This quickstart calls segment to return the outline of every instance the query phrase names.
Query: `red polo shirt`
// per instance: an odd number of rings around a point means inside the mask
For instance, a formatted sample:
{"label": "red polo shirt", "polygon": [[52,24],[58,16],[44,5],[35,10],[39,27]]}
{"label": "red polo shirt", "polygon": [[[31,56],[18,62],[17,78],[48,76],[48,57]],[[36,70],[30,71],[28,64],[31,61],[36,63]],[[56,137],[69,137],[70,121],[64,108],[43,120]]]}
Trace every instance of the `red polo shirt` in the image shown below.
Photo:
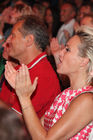
{"label": "red polo shirt", "polygon": [[[29,64],[28,63],[28,67],[32,82],[35,78],[37,75],[38,79],[38,83],[37,87],[35,91],[31,97],[32,103],[39,117],[40,118],[50,106],[52,103],[54,99],[60,92],[60,88],[58,79],[52,67],[47,59],[46,54],[47,53],[42,53],[36,58]],[[20,104],[14,90],[11,88],[7,82],[8,81],[4,81],[0,95],[0,99],[10,106],[14,110],[20,114],[21,113],[21,109]]]}

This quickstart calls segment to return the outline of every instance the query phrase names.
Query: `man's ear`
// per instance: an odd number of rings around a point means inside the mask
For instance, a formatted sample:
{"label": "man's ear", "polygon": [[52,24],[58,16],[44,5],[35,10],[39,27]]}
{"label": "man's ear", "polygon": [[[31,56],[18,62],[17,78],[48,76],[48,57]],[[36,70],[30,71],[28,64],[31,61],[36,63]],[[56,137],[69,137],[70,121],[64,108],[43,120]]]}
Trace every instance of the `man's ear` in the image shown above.
{"label": "man's ear", "polygon": [[89,62],[89,58],[82,58],[82,60],[80,66],[82,67],[86,66]]}
{"label": "man's ear", "polygon": [[32,45],[34,42],[34,36],[32,35],[27,35],[25,39],[26,39],[26,43],[27,47],[33,46]]}

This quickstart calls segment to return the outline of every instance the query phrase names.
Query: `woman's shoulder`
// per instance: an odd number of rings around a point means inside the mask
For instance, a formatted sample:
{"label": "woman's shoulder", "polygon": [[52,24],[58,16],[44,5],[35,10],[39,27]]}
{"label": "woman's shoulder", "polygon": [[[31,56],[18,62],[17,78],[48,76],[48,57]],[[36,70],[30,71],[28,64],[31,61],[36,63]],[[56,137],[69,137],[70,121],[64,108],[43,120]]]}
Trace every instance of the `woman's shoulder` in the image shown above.
{"label": "woman's shoulder", "polygon": [[78,95],[80,96],[78,97],[82,99],[83,97],[83,100],[87,100],[87,102],[88,102],[92,101],[93,104],[93,88],[91,85],[89,88],[89,89],[86,90],[80,93],[82,94]]}
{"label": "woman's shoulder", "polygon": [[83,107],[90,110],[93,110],[93,91],[91,92],[92,91],[89,91],[85,92],[77,96],[73,101],[73,103],[77,104],[81,107],[79,108]]}
{"label": "woman's shoulder", "polygon": [[73,109],[71,110],[75,110],[76,112],[80,111],[81,113],[81,115],[85,115],[85,117],[88,113],[88,117],[90,117],[92,121],[93,119],[93,93],[89,92],[85,92],[87,93],[83,93],[78,96],[71,102],[69,107]]}

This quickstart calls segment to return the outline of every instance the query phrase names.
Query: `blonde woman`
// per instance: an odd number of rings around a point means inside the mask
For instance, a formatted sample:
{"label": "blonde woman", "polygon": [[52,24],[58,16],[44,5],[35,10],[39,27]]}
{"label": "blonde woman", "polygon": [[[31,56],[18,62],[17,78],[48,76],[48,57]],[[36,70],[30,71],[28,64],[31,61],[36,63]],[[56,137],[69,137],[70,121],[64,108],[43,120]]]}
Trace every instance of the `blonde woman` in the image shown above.
{"label": "blonde woman", "polygon": [[88,27],[81,27],[77,33],[77,34],[72,37],[67,43],[65,48],[59,52],[59,59],[60,63],[57,66],[57,72],[59,73],[68,75],[70,79],[70,84],[71,86],[67,89],[65,90],[56,97],[52,105],[48,111],[47,110],[41,122],[40,121],[37,116],[34,110],[34,108],[30,100],[31,95],[32,95],[36,88],[38,84],[37,77],[35,79],[33,83],[31,83],[28,70],[26,66],[23,64],[19,71],[15,75],[15,71],[10,63],[7,63],[6,68],[6,73],[5,71],[6,78],[11,85],[13,84],[13,81],[9,81],[9,75],[12,75],[14,78],[14,82],[17,96],[18,96],[22,109],[24,118],[28,129],[31,136],[33,140],[69,140],[67,139],[74,140],[88,140],[91,132],[93,128],[93,76],[91,72],[93,72],[93,29]]}

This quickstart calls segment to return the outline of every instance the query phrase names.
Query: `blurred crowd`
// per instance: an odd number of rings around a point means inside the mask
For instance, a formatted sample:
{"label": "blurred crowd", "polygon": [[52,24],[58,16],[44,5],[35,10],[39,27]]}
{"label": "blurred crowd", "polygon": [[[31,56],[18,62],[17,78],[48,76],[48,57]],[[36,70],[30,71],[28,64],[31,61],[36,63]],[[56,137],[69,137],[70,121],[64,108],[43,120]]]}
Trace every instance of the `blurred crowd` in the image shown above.
{"label": "blurred crowd", "polygon": [[[60,92],[64,90],[70,86],[70,81],[68,76],[63,73],[59,74],[57,72],[57,66],[60,62],[58,53],[65,48],[66,48],[68,40],[74,35],[77,34],[79,28],[83,26],[87,26],[91,28],[93,27],[93,0],[11,0],[1,0],[0,3],[0,88],[1,94],[0,92],[0,99],[4,100],[5,96],[6,96],[7,100],[4,101],[9,103],[14,102],[14,101],[16,97],[7,94],[8,95],[2,95],[1,93],[4,93],[8,90],[9,90],[14,93],[15,86],[13,85],[14,83],[13,79],[10,78],[9,85],[6,81],[7,78],[9,81],[9,76],[12,77],[12,73],[16,73],[11,66],[15,67],[16,67],[17,72],[19,68],[18,66],[23,63],[28,65],[28,68],[32,70],[32,69],[36,64],[37,63],[47,55],[47,58],[51,65],[54,70],[53,72],[50,66],[47,62],[47,60],[43,60],[46,62],[46,66],[41,67],[41,68],[38,73],[36,69],[35,70],[30,73],[33,73],[32,75],[33,79],[38,75],[34,74],[34,71],[35,71],[42,77],[40,74],[42,73],[47,76],[41,81],[39,81],[46,84],[42,86],[43,92],[42,90],[42,94],[46,89],[46,95],[48,91],[48,93],[52,96],[45,96],[46,100],[47,100],[51,99],[45,103],[44,106],[39,109],[39,105],[37,104],[34,106],[37,114],[40,119],[52,103],[54,99]],[[22,46],[21,38],[20,40],[20,36],[18,33],[18,37],[15,36],[17,36],[17,32],[19,29],[20,31],[24,37],[27,36],[26,41],[27,39],[28,43],[24,41],[26,39],[23,39],[23,47],[25,48],[25,43],[27,47],[28,46],[36,47],[35,49],[31,48],[29,48],[27,54],[25,55],[24,53],[24,58],[22,59],[21,54],[22,53],[26,52],[24,48],[23,52],[22,51],[22,47],[20,50],[18,47],[18,54],[17,51],[17,47],[12,51],[17,54],[16,56],[12,55],[11,54],[9,49],[12,49],[9,47],[13,45],[16,46]],[[26,134],[21,136],[21,128],[23,128],[23,123],[18,120],[20,122],[19,129],[15,128],[16,130],[20,132],[20,137],[16,139],[25,139]],[[6,73],[6,78],[5,75],[5,66],[7,60],[13,64],[7,64],[9,65],[6,69],[10,69],[11,67],[11,76],[7,74]],[[6,109],[4,110],[1,109],[0,111],[4,114],[0,116],[0,121],[7,114],[11,116],[12,113],[7,111]],[[34,34],[35,41],[33,44],[33,37],[31,36],[32,42],[28,37],[30,33]],[[13,110],[18,107],[18,112],[22,115],[20,110],[19,108],[19,104],[15,104]],[[56,92],[55,93],[54,97],[53,94],[49,92],[50,86],[52,92]],[[10,41],[14,39],[13,38],[17,38],[15,41],[16,42]],[[31,57],[31,66],[29,65],[30,61],[29,57]],[[38,101],[38,100],[33,100],[33,104]],[[43,101],[42,100],[41,97],[39,97],[39,101]],[[49,89],[46,86],[48,82],[49,86]],[[36,63],[32,63],[35,58]],[[51,77],[46,79],[49,75],[50,73]],[[55,72],[57,76],[57,77],[52,73]],[[12,101],[10,102],[8,98],[11,98]],[[37,62],[36,60],[36,56],[38,56]],[[4,134],[0,132],[0,137],[2,134]],[[33,32],[30,31],[30,27],[32,31],[33,29]],[[53,83],[54,81],[54,85],[49,83]],[[36,98],[34,95],[32,98]],[[18,99],[16,99],[16,102],[18,102]],[[11,138],[10,138],[10,140],[15,140]],[[39,55],[42,53],[41,57]],[[35,94],[39,93],[37,92],[37,90]],[[49,74],[47,71],[48,68]],[[53,90],[54,88],[55,87],[55,91]],[[7,132],[9,130],[7,129],[6,129]],[[40,21],[40,25],[39,27],[39,23]],[[22,25],[22,29],[20,28]],[[30,51],[32,51],[31,53],[30,55]],[[39,67],[42,65],[41,63]],[[52,90],[51,84],[53,88]],[[7,140],[7,137],[6,139],[3,140]],[[36,17],[36,19],[33,18]],[[3,113],[6,112],[6,114]],[[3,122],[2,125],[4,125]],[[31,16],[31,21],[30,19]],[[31,22],[32,19],[32,24]],[[18,23],[19,25],[16,24]],[[28,59],[27,57],[28,54]],[[43,64],[44,66],[44,61]],[[12,97],[7,97],[10,96]],[[7,124],[7,119],[6,122]],[[13,133],[15,132],[10,132]],[[24,133],[23,131],[22,134]],[[11,89],[12,86],[12,90]],[[5,127],[4,130],[5,131]]]}
{"label": "blurred crowd", "polygon": [[[52,47],[52,43],[55,46],[60,45],[60,47],[64,47],[64,46],[68,40],[77,30],[80,25],[86,25],[93,26],[92,20],[93,8],[93,1],[91,0],[84,0],[86,1],[80,0],[35,0],[32,1],[28,0],[17,0],[9,1],[11,0],[6,0],[4,1],[0,1],[0,59],[1,57],[0,64],[0,77],[1,81],[0,88],[2,85],[2,80],[3,82],[2,74],[4,71],[5,59],[4,61],[3,56],[6,60],[7,59],[7,55],[5,49],[4,51],[2,50],[6,48],[3,48],[2,45],[9,35],[11,31],[13,26],[21,16],[30,15],[35,15],[43,20],[43,21],[46,25],[50,40],[50,44]],[[69,82],[68,77],[64,76],[63,77],[59,75],[58,76],[61,86],[61,88],[62,90],[69,86]],[[46,51],[48,55],[48,58],[54,69],[56,72],[56,66],[53,55],[52,54],[50,46],[47,46]]]}

